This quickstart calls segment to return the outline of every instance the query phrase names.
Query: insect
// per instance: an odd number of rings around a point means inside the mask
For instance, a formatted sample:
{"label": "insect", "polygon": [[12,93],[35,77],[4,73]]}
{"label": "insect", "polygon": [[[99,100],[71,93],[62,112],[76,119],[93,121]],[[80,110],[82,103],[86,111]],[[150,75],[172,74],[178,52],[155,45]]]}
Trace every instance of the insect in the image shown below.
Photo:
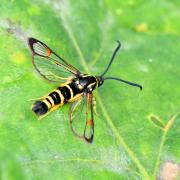
{"label": "insect", "polygon": [[[39,74],[45,79],[51,82],[57,83],[61,84],[58,87],[48,94],[40,98],[35,100],[32,107],[32,111],[40,118],[42,118],[51,112],[57,109],[67,103],[71,103],[69,111],[69,120],[72,131],[77,137],[84,139],[87,143],[92,143],[94,135],[94,110],[96,113],[95,98],[93,92],[96,88],[100,87],[106,80],[114,80],[118,81],[134,86],[139,87],[142,91],[142,86],[116,77],[104,77],[111,65],[117,53],[121,46],[120,42],[117,41],[118,45],[114,51],[108,65],[105,70],[101,75],[97,76],[85,74],[81,72],[76,68],[69,63],[63,58],[42,42],[34,38],[29,38],[28,41],[29,46],[32,52],[32,62],[34,67]],[[79,133],[80,127],[83,126],[84,132]],[[80,122],[81,126],[75,124]]]}

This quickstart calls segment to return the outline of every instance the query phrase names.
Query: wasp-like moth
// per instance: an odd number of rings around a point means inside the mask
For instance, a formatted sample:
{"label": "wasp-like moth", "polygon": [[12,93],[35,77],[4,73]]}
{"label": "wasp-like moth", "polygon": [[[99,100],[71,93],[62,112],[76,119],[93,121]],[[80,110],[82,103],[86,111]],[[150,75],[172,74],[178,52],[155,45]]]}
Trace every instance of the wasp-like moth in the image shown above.
{"label": "wasp-like moth", "polygon": [[[93,94],[94,90],[99,87],[107,80],[113,80],[120,81],[127,84],[138,87],[142,90],[142,86],[119,78],[113,77],[104,77],[111,65],[117,53],[121,46],[120,42],[117,41],[118,45],[114,51],[108,65],[105,70],[101,75],[97,76],[85,74],[80,71],[55,52],[44,43],[34,38],[29,38],[28,41],[29,46],[32,52],[32,62],[34,67],[39,74],[45,79],[51,82],[58,83],[60,84],[56,89],[41,98],[35,100],[32,107],[32,111],[40,118],[44,117],[49,113],[57,109],[67,103],[71,103],[69,114],[69,118],[70,126],[74,134],[89,143],[92,143],[94,135],[94,115],[95,98]],[[78,133],[75,127],[76,120],[79,124],[84,122],[84,132]]]}

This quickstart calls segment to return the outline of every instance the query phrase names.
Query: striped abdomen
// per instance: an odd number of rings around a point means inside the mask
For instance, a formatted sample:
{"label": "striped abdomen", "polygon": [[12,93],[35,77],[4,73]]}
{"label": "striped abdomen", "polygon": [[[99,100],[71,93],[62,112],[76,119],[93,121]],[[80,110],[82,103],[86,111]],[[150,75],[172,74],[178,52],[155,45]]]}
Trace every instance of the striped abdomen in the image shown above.
{"label": "striped abdomen", "polygon": [[65,103],[71,101],[77,96],[81,95],[82,92],[78,88],[74,82],[71,82],[59,87],[50,93],[46,96],[40,101],[36,101],[33,106],[32,109],[35,113],[36,115],[40,116],[45,114],[56,109],[60,106],[61,106]]}

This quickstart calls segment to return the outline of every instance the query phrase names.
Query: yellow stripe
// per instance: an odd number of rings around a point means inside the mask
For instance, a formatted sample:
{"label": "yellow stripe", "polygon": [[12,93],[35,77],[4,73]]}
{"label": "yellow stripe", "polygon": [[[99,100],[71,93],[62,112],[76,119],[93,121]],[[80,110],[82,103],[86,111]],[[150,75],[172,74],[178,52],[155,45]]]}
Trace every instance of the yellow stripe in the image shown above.
{"label": "yellow stripe", "polygon": [[48,96],[45,98],[49,99],[50,103],[51,102],[53,108],[54,104],[54,100],[49,96]]}
{"label": "yellow stripe", "polygon": [[69,85],[68,84],[66,85],[65,86],[70,90],[71,98],[73,98],[73,92]]}
{"label": "yellow stripe", "polygon": [[89,83],[88,88],[94,89],[91,87],[97,83],[95,82],[90,84]]}
{"label": "yellow stripe", "polygon": [[85,77],[90,77],[91,75],[86,74],[88,75],[86,75],[82,74],[80,75],[84,78]]}
{"label": "yellow stripe", "polygon": [[48,107],[49,110],[51,108],[51,104],[45,99],[43,101]]}
{"label": "yellow stripe", "polygon": [[61,83],[60,87],[63,87],[69,84],[70,83],[72,82],[70,81],[67,82],[62,84]]}
{"label": "yellow stripe", "polygon": [[98,86],[98,81],[96,77],[94,75],[94,77],[96,80],[96,89]]}
{"label": "yellow stripe", "polygon": [[61,103],[60,102],[61,105],[64,104],[64,97],[60,91],[61,90],[55,89],[57,90],[53,90],[59,94]]}

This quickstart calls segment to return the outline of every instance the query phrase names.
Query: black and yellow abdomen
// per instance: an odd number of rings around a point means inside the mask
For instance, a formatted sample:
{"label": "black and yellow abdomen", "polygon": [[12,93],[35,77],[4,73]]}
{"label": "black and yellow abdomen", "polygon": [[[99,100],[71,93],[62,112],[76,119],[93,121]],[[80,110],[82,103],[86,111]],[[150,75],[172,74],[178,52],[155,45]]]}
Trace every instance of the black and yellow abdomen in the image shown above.
{"label": "black and yellow abdomen", "polygon": [[37,116],[41,116],[47,114],[47,113],[52,111],[58,108],[68,102],[72,102],[76,100],[81,96],[83,92],[83,88],[79,88],[76,81],[71,81],[73,82],[69,82],[60,86],[55,89],[50,93],[46,96],[44,96],[41,100],[37,101],[33,104],[32,110],[34,111]]}

